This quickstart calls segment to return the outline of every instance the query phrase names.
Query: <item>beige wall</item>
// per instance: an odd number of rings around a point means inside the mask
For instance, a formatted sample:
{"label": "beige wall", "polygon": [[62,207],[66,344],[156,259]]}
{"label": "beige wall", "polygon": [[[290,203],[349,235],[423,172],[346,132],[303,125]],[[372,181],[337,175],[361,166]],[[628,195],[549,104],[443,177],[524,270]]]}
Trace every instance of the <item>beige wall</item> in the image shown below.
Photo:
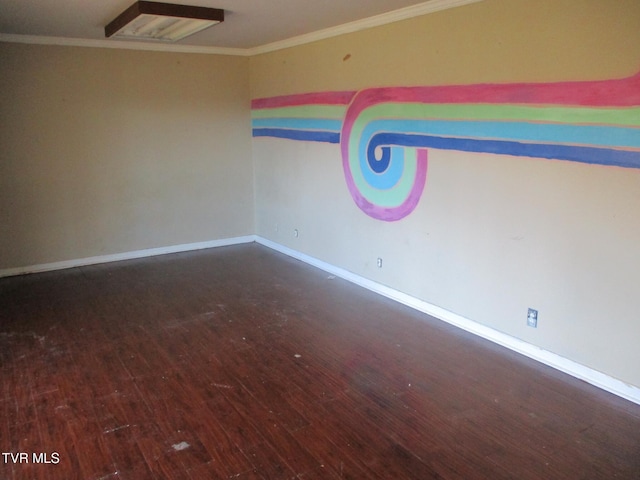
{"label": "beige wall", "polygon": [[601,0],[485,0],[477,3],[322,41],[252,57],[251,62],[252,98],[315,91],[350,90],[370,87],[408,85],[438,85],[491,82],[585,80],[632,75],[640,69],[640,60],[637,56],[639,2],[632,0],[605,1]]}
{"label": "beige wall", "polygon": [[[256,228],[259,235],[414,296],[629,383],[640,387],[640,320],[634,300],[640,287],[640,170],[459,152],[431,151],[427,184],[417,210],[399,222],[386,223],[372,219],[359,211],[347,192],[338,146],[257,137],[253,142],[256,177]],[[598,0],[486,0],[480,3],[251,58],[251,89],[253,98],[296,93],[357,89],[375,86],[429,85],[492,82],[582,80],[620,78],[636,73],[640,68],[640,2],[629,0],[610,2]],[[533,329],[526,326],[527,307],[539,309],[539,328]],[[383,257],[383,269],[375,268],[376,257]]]}
{"label": "beige wall", "polygon": [[253,234],[253,176],[250,144],[248,59],[236,57],[0,43],[0,269],[5,269]]}

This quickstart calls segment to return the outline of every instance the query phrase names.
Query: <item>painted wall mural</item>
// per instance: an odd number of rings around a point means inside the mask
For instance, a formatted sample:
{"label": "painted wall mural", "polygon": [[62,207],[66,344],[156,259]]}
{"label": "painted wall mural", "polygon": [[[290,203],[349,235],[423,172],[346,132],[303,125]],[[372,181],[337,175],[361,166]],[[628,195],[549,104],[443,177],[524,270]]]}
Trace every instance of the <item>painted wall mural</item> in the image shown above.
{"label": "painted wall mural", "polygon": [[356,91],[313,93],[257,99],[252,101],[252,120],[253,136],[339,144],[346,184],[355,202],[362,211],[374,218],[387,221],[396,221],[410,214],[418,203],[426,182],[428,149],[439,149],[548,159],[640,169],[640,73],[625,79],[582,82],[457,85],[453,86],[374,88]]}

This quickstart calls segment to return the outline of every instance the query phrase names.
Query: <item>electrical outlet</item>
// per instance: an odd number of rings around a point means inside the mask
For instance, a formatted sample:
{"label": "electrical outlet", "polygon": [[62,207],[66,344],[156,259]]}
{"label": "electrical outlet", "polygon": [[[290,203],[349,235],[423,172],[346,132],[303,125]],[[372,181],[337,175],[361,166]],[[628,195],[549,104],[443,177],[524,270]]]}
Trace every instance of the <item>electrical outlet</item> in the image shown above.
{"label": "electrical outlet", "polygon": [[534,309],[530,308],[528,309],[527,320],[527,326],[534,328],[537,328],[538,316],[538,311]]}
{"label": "electrical outlet", "polygon": [[377,266],[378,268],[382,268],[382,258],[378,257],[377,260]]}

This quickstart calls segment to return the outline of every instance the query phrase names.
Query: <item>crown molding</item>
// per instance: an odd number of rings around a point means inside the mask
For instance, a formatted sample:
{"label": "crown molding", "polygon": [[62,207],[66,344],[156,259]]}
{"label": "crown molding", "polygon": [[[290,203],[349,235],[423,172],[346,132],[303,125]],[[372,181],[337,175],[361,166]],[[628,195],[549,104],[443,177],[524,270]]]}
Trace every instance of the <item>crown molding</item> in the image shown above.
{"label": "crown molding", "polygon": [[423,3],[411,6],[314,32],[251,48],[232,48],[186,45],[146,42],[112,40],[106,39],[90,39],[44,36],[12,34],[0,33],[0,42],[8,42],[30,44],[120,49],[220,55],[245,56],[252,56],[284,49],[363,30],[444,10],[479,2],[484,0],[430,0]]}
{"label": "crown molding", "polygon": [[10,34],[0,33],[0,42],[8,42],[28,44],[101,48],[169,52],[182,53],[192,53],[218,55],[247,56],[250,54],[247,49],[200,46],[171,44],[139,41],[128,41],[101,39],[90,39],[59,37]]}
{"label": "crown molding", "polygon": [[266,53],[297,46],[346,34],[355,32],[428,14],[457,7],[479,2],[484,0],[431,0],[426,2],[359,20],[283,40],[248,49],[250,56]]}

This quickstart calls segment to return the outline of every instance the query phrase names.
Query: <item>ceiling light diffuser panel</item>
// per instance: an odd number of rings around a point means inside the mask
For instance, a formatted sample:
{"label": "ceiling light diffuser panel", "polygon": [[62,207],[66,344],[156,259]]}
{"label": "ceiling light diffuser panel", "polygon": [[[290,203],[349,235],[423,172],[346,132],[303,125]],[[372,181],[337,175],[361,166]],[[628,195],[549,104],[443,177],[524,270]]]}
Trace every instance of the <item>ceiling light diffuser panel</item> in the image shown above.
{"label": "ceiling light diffuser panel", "polygon": [[105,37],[173,42],[180,40],[219,23],[224,20],[224,10],[220,9],[172,4],[146,1],[138,1],[122,13],[105,27]]}

